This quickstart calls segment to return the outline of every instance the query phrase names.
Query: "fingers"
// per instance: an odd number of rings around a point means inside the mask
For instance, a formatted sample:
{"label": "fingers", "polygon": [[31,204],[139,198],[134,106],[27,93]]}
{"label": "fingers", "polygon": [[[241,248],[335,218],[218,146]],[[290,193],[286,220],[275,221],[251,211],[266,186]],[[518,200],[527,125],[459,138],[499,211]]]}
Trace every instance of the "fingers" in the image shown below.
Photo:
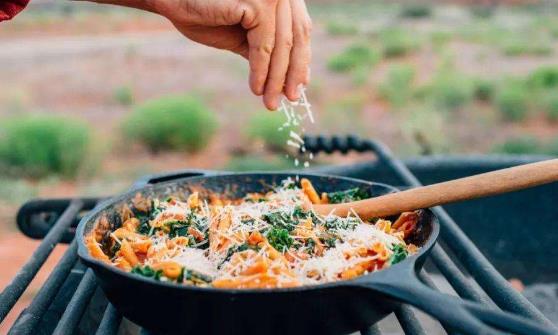
{"label": "fingers", "polygon": [[[264,103],[267,108],[273,110],[277,109],[282,91],[291,101],[299,98],[298,86],[307,84],[309,80],[309,67],[311,55],[310,44],[311,21],[308,14],[304,0],[258,0],[251,3],[243,18],[242,26],[247,30],[248,57],[250,65],[250,87],[255,95],[264,95]],[[237,53],[244,54],[243,45]]]}
{"label": "fingers", "polygon": [[240,55],[248,60],[248,43],[246,37],[246,32],[240,25],[235,25],[233,26],[219,26],[208,29],[205,27],[190,27],[187,29],[183,29],[177,25],[177,29],[182,32],[185,36],[194,41],[202,44],[220,49],[228,50]]}
{"label": "fingers", "polygon": [[312,26],[304,0],[290,0],[292,11],[293,47],[290,56],[290,62],[288,70],[286,83],[284,91],[289,100],[297,100],[299,96],[298,86],[308,84],[310,74],[309,69],[311,57],[311,53],[310,38]]}
{"label": "fingers", "polygon": [[266,107],[271,110],[277,109],[279,104],[279,100],[284,87],[286,77],[289,66],[289,62],[293,41],[291,9],[289,0],[279,0],[277,7],[275,41],[275,45],[271,57],[269,70],[265,86],[265,90],[263,100]]}
{"label": "fingers", "polygon": [[271,56],[275,43],[275,21],[276,3],[273,1],[261,1],[260,7],[257,11],[257,22],[254,27],[250,26],[256,21],[252,19],[242,23],[243,27],[248,30],[247,39],[249,47],[248,56],[250,71],[249,85],[253,93],[261,96],[264,92],[264,88],[270,64]]}

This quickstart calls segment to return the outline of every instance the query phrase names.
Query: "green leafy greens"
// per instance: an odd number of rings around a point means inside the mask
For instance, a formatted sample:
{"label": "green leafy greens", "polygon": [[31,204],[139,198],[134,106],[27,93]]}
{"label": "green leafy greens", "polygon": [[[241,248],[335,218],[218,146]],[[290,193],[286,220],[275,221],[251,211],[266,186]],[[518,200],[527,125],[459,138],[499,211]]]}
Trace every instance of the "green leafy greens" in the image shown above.
{"label": "green leafy greens", "polygon": [[344,191],[333,192],[327,193],[329,203],[335,204],[336,203],[342,203],[361,200],[369,198],[370,196],[369,192],[365,190],[358,188],[349,189]]}
{"label": "green leafy greens", "polygon": [[392,248],[393,255],[390,258],[390,264],[396,264],[404,260],[408,255],[408,253],[404,245],[400,244],[396,245]]}
{"label": "green leafy greens", "polygon": [[283,211],[277,211],[275,212],[269,213],[262,215],[262,219],[271,225],[275,228],[281,228],[287,230],[287,232],[293,231],[297,223],[287,212]]}
{"label": "green leafy greens", "polygon": [[330,230],[345,229],[349,229],[354,230],[360,222],[361,221],[357,218],[353,217],[342,218],[338,217],[332,217],[332,216],[326,218],[324,224],[323,222],[324,227]]}
{"label": "green leafy greens", "polygon": [[149,266],[147,265],[143,266],[139,265],[136,266],[131,269],[131,273],[138,274],[145,277],[150,278],[152,278],[156,280],[160,280],[160,278],[162,275],[162,270],[155,270]]}
{"label": "green leafy greens", "polygon": [[266,236],[270,244],[277,250],[284,253],[292,246],[294,241],[292,237],[289,235],[289,231],[286,229],[274,227],[267,232]]}

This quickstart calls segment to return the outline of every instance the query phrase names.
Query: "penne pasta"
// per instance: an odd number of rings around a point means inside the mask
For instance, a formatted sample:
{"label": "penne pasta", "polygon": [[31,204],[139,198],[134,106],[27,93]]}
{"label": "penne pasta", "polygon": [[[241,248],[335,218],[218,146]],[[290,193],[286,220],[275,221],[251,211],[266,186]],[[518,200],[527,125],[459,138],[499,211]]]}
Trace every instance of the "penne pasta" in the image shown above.
{"label": "penne pasta", "polygon": [[303,191],[311,202],[314,204],[321,204],[321,200],[318,194],[309,180],[305,178],[301,178],[301,186]]}
{"label": "penne pasta", "polygon": [[240,199],[227,199],[220,195],[194,191],[186,197],[179,195],[162,199],[147,199],[138,194],[129,206],[122,206],[120,212],[122,225],[115,230],[106,216],[100,218],[95,229],[86,237],[86,245],[91,256],[124,271],[158,280],[164,280],[182,284],[232,289],[259,289],[319,284],[339,280],[347,280],[388,267],[420,249],[405,240],[415,231],[419,215],[414,212],[403,213],[393,222],[380,218],[372,225],[352,216],[342,217],[333,214],[321,216],[311,210],[304,209],[306,204],[334,203],[362,196],[363,192],[356,189],[330,193],[318,193],[310,181],[302,177],[299,186],[288,180],[279,187],[264,193],[251,193]]}

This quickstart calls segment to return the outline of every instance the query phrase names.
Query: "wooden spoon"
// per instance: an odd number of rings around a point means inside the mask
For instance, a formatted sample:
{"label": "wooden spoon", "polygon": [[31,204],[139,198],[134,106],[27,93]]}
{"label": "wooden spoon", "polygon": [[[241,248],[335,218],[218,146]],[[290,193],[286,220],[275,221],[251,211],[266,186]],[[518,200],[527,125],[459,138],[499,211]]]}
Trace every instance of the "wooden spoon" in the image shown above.
{"label": "wooden spoon", "polygon": [[372,218],[394,215],[408,211],[483,197],[504,193],[558,181],[558,158],[499,170],[445,182],[430,185],[368,199],[353,202],[338,204],[316,204],[312,206],[317,213],[326,215],[335,210],[335,214],[341,216],[347,216],[352,209],[361,219],[366,220]]}

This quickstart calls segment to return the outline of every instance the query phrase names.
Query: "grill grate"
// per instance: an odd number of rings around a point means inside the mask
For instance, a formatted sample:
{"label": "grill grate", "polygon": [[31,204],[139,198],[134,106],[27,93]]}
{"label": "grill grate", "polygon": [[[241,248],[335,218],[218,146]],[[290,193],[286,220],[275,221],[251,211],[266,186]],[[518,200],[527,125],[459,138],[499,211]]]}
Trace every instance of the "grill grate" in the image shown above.
{"label": "grill grate", "polygon": [[[30,202],[23,206],[18,214],[18,226],[27,236],[44,239],[33,253],[30,259],[0,295],[0,322],[3,321],[58,243],[71,243],[67,250],[31,303],[20,315],[10,330],[8,334],[68,334],[81,332],[91,334],[117,334],[123,319],[117,310],[98,292],[93,272],[82,265],[77,258],[77,245],[72,239],[81,212],[92,209],[101,199],[82,198],[78,199],[40,200]],[[441,207],[432,209],[441,221],[441,239],[431,252],[430,260],[460,297],[500,308],[533,319],[558,331],[556,327],[524,297],[515,291]],[[318,137],[305,139],[307,150],[316,153],[322,152],[331,153],[337,151],[344,153],[353,150],[360,152],[369,151],[376,153],[378,161],[396,174],[404,186],[413,187],[422,185],[403,163],[392,155],[388,148],[379,142],[363,140],[350,136],[346,138],[330,138]],[[427,334],[414,309],[407,305],[402,305],[394,314],[405,334]],[[143,179],[148,182],[152,182],[199,174],[193,169],[176,174],[159,176]],[[354,170],[329,166],[321,171],[339,175],[356,176]],[[88,309],[101,309],[97,319],[92,322],[84,322]],[[423,269],[419,276],[428,286],[437,289],[430,275]],[[362,334],[370,335],[381,334],[379,327],[376,325],[361,331]],[[442,326],[447,333],[452,334],[452,330]],[[140,334],[149,335],[148,331],[142,329]]]}

